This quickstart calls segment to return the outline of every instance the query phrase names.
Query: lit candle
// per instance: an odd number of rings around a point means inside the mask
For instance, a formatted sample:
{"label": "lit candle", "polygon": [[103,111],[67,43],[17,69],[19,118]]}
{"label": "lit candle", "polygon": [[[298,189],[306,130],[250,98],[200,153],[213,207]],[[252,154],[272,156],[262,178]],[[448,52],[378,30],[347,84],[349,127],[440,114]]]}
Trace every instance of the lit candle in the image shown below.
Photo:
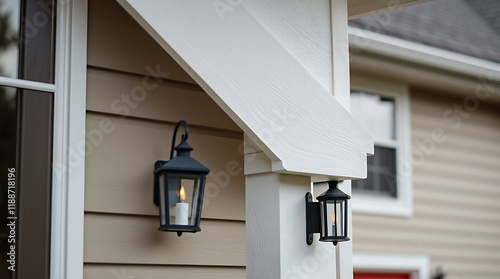
{"label": "lit candle", "polygon": [[333,213],[332,216],[331,221],[332,219],[332,233],[335,237],[337,235],[336,231],[335,220],[335,213]]}
{"label": "lit candle", "polygon": [[186,195],[185,190],[183,186],[181,186],[180,193],[180,197],[181,201],[176,204],[176,213],[175,224],[178,225],[188,225],[188,216],[189,204],[185,202]]}

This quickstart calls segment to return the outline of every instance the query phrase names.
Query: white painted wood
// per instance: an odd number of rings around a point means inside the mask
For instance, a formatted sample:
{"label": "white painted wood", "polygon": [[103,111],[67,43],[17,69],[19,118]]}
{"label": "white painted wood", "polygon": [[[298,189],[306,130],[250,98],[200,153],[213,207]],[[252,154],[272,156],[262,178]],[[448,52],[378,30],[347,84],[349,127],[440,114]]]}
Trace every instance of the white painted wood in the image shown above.
{"label": "white painted wood", "polygon": [[332,40],[331,45],[332,49],[333,79],[333,94],[338,102],[343,105],[346,110],[350,111],[350,98],[349,61],[349,48],[348,35],[347,0],[330,0],[330,15]]}
{"label": "white painted wood", "polygon": [[[304,68],[300,62],[277,41],[246,7],[244,1],[240,6],[234,7],[225,19],[221,21],[212,1],[160,1],[118,0],[124,7],[191,76],[242,129],[249,137],[261,140],[265,145],[263,151],[271,158],[274,171],[284,171],[301,174],[320,174],[335,178],[364,178],[366,174],[366,154],[373,154],[373,142],[370,136],[311,74]],[[279,2],[286,6],[288,2]]]}
{"label": "white painted wood", "polygon": [[[348,0],[330,0],[330,14],[332,38],[332,45],[333,73],[333,94],[346,110],[350,111],[350,96],[349,57],[348,26]],[[352,205],[348,209],[348,234],[351,239],[351,241],[340,243],[335,247],[336,279],[353,279],[352,253]],[[337,186],[346,193],[351,195],[351,185],[350,181],[345,181]]]}
{"label": "white painted wood", "polygon": [[46,83],[33,81],[4,77],[0,76],[0,85],[3,86],[15,87],[18,88],[35,90],[47,92],[55,92],[55,85]]}
{"label": "white painted wood", "polygon": [[407,254],[372,253],[354,252],[353,259],[354,268],[356,271],[381,272],[381,273],[388,272],[407,272],[411,273],[413,279],[430,279],[430,263],[429,256],[425,255]]}
{"label": "white painted wood", "polygon": [[[336,248],[336,273],[337,279],[353,279],[353,264],[352,260],[353,250],[353,240],[352,211],[352,198],[351,200],[351,205],[348,209],[348,235],[351,240],[346,242],[339,243]],[[351,181],[344,181],[338,185],[339,189],[340,189],[347,194],[352,196],[351,189]]]}
{"label": "white painted wood", "polygon": [[400,82],[371,77],[360,75],[353,75],[352,80],[352,90],[374,94],[395,99],[395,119],[396,139],[393,143],[386,140],[374,139],[375,145],[392,147],[396,149],[397,159],[396,165],[397,181],[397,197],[386,197],[360,193],[356,194],[353,200],[353,211],[359,213],[407,217],[413,216],[413,194],[412,171],[412,165],[408,158],[411,158],[410,108],[409,101],[409,89],[407,84]]}
{"label": "white painted wood", "polygon": [[[255,1],[241,1],[241,7],[235,7],[235,9],[242,8],[247,9],[255,18],[283,47],[287,51],[294,56],[301,65],[326,89],[331,92],[332,90],[332,64],[331,41],[330,5],[329,0],[312,0],[306,1],[298,0],[276,1],[257,0]],[[226,19],[232,16],[230,12],[220,14],[222,18]]]}
{"label": "white painted wood", "polygon": [[[311,246],[306,245],[305,222],[305,194],[310,191],[311,177],[268,172],[246,175],[246,222],[247,242],[246,246],[247,272],[247,278],[251,279],[270,278],[332,278],[335,273],[334,259],[334,248],[332,244],[315,241]],[[256,160],[245,164],[261,164]]]}
{"label": "white painted wood", "polygon": [[84,196],[85,166],[85,127],[87,28],[87,0],[69,0],[57,5],[56,48],[55,84],[56,90],[54,97],[54,128],[52,198],[51,241],[51,279],[57,279],[73,278],[81,279],[83,275],[83,250]]}

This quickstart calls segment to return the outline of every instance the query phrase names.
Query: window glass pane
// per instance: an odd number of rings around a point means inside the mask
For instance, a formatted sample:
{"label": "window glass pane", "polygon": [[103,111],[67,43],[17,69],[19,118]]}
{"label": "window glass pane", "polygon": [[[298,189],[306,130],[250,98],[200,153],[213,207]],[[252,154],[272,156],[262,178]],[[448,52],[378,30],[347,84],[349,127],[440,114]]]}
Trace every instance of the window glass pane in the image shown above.
{"label": "window glass pane", "polygon": [[396,150],[392,148],[379,147],[375,147],[375,155],[368,157],[368,175],[366,180],[352,180],[352,186],[354,192],[363,192],[378,195],[396,197],[397,195],[397,190],[396,155]]}
{"label": "window glass pane", "polygon": [[18,67],[19,49],[18,44],[20,16],[20,0],[13,0],[3,1],[0,2],[0,76],[4,76],[14,78],[18,78]]}
{"label": "window glass pane", "polygon": [[372,94],[357,92],[351,92],[351,113],[358,122],[376,139],[396,139],[395,132],[395,103],[394,99],[387,98]]}
{"label": "window glass pane", "polygon": [[[2,174],[0,186],[0,219],[5,222],[9,216],[8,211],[9,169],[16,168],[16,139],[17,123],[16,119],[17,111],[16,89],[14,88],[0,86],[0,169]],[[10,233],[10,229],[5,224],[0,227],[0,278],[10,278],[8,267],[11,264],[7,263],[10,244],[8,242],[8,237]],[[17,176],[16,171],[12,174]],[[10,189],[15,191],[15,187]],[[10,182],[10,184],[15,184],[14,182]]]}

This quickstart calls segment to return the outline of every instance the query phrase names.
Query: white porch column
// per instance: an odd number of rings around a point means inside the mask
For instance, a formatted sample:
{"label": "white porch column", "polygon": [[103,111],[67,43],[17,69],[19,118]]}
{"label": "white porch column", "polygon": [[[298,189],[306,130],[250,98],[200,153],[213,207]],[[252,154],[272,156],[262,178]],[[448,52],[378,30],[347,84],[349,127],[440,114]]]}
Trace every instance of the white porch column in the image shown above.
{"label": "white porch column", "polygon": [[245,159],[246,191],[246,222],[247,244],[246,248],[247,278],[251,279],[274,278],[292,279],[307,278],[335,278],[335,265],[334,248],[332,244],[319,242],[316,237],[315,242],[310,246],[306,244],[305,194],[311,190],[311,180],[309,176],[275,173],[271,172],[271,162],[265,154],[253,148],[247,148]]}
{"label": "white porch column", "polygon": [[[331,26],[333,70],[332,69],[333,94],[337,100],[346,110],[350,111],[350,92],[349,61],[348,22],[347,0],[330,0],[331,13]],[[352,209],[349,207],[348,219],[349,217],[348,233],[351,240],[346,242],[340,243],[336,246],[335,252],[336,256],[336,279],[353,279],[353,274],[352,255],[353,251],[352,244]],[[351,181],[345,181],[339,184],[339,188],[346,193],[351,195]],[[317,196],[323,192],[316,189],[314,195]]]}

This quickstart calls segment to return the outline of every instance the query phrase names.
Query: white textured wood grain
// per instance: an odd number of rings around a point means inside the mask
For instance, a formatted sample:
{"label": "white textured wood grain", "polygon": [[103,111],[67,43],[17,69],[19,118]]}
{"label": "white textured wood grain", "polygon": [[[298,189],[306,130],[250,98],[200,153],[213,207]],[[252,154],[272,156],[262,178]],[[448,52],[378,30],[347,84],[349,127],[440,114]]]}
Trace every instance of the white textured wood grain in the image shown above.
{"label": "white textured wood grain", "polygon": [[[306,244],[305,201],[305,193],[310,191],[311,177],[265,172],[251,174],[246,176],[246,212],[247,218],[246,222],[247,242],[247,279],[272,278],[331,278],[335,271],[334,246],[329,243],[318,242],[316,234],[316,240],[310,247]],[[260,160],[246,161],[244,165],[263,164]],[[251,165],[248,169],[254,169]]]}
{"label": "white textured wood grain", "polygon": [[341,105],[342,104],[346,110],[350,111],[350,88],[349,53],[348,30],[347,7],[347,0],[330,0],[330,6],[331,36],[332,40],[331,45],[331,55],[333,67],[333,94]]}
{"label": "white textured wood grain", "polygon": [[158,232],[159,219],[155,217],[97,214],[86,213],[85,218],[85,252],[84,259],[85,263],[128,264],[185,265],[212,266],[245,266],[245,223],[233,221],[201,220],[202,231],[197,233],[185,233],[179,238],[175,232]]}
{"label": "white textured wood grain", "polygon": [[[258,0],[253,1],[242,1],[241,6],[249,11],[255,18],[281,45],[287,51],[294,56],[301,65],[326,89],[331,92],[332,90],[332,64],[330,24],[329,0],[312,0],[308,1],[296,0],[282,0],[278,1]],[[228,12],[226,17],[232,17]]]}
{"label": "white textured wood grain", "polygon": [[211,267],[189,266],[154,266],[116,265],[86,264],[84,267],[84,279],[162,279],[166,278],[171,279],[183,279],[187,278],[194,279],[211,279],[215,278],[220,279],[245,279],[245,267]]}
{"label": "white textured wood grain", "polygon": [[153,0],[149,1],[127,0],[119,0],[122,5],[193,78],[240,127],[247,135],[260,139],[265,145],[264,152],[274,161],[281,161],[282,171],[306,174],[322,174],[337,178],[364,178],[366,174],[366,153],[373,153],[373,141],[368,134],[318,81],[304,68],[300,62],[278,42],[244,6],[236,6],[224,20],[220,19],[212,1],[169,1]]}

